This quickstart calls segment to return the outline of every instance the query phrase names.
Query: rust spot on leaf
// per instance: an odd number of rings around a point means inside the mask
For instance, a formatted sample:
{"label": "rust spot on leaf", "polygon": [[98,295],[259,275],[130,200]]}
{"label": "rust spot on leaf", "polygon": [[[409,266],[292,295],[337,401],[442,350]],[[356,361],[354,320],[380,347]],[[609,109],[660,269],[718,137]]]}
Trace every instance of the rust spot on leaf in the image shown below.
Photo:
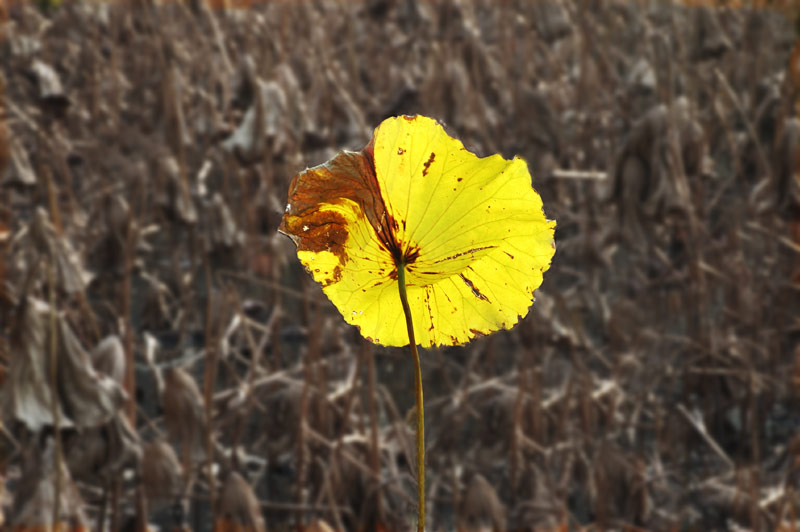
{"label": "rust spot on leaf", "polygon": [[411,246],[406,249],[403,256],[403,261],[406,265],[410,265],[414,264],[419,257],[420,251],[419,247],[415,246]]}
{"label": "rust spot on leaf", "polygon": [[341,265],[337,265],[334,269],[332,277],[328,279],[322,283],[323,287],[326,287],[332,284],[338,283],[341,279],[342,275]]}
{"label": "rust spot on leaf", "polygon": [[498,247],[490,245],[491,246],[486,246],[474,248],[461,252],[455,254],[436,261],[433,263],[439,263],[454,259],[468,254],[473,254],[477,252]]}
{"label": "rust spot on leaf", "polygon": [[514,256],[506,251],[503,252],[508,256],[513,260],[514,260]]}
{"label": "rust spot on leaf", "polygon": [[430,302],[430,287],[426,285],[425,290],[425,301],[428,311],[428,315],[430,319],[430,326],[429,330],[432,331],[434,330],[433,313]]}
{"label": "rust spot on leaf", "polygon": [[459,275],[464,282],[470,289],[474,296],[477,298],[491,303],[488,298],[477,289],[472,281],[465,277],[463,273],[459,273]]}
{"label": "rust spot on leaf", "polygon": [[435,153],[431,152],[430,156],[426,162],[424,163],[423,168],[422,174],[423,176],[427,176],[429,169],[430,165],[434,162],[435,157]]}

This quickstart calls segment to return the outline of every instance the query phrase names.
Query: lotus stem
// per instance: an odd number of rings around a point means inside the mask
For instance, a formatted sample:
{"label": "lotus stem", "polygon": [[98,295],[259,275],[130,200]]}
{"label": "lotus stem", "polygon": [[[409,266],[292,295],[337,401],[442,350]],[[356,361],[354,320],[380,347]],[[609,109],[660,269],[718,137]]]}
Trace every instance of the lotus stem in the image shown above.
{"label": "lotus stem", "polygon": [[418,521],[418,532],[424,532],[425,528],[425,458],[424,415],[422,381],[420,360],[415,339],[412,316],[407,296],[405,278],[405,263],[401,262],[398,266],[398,279],[399,293],[406,321],[410,347],[414,362],[417,427],[416,433],[417,443]]}

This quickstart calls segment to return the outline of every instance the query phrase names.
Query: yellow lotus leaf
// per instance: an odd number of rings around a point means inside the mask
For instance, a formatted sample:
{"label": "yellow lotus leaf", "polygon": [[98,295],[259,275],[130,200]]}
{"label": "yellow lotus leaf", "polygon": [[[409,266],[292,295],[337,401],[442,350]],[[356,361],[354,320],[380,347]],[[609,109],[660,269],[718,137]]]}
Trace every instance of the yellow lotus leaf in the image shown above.
{"label": "yellow lotus leaf", "polygon": [[505,160],[500,154],[482,158],[468,151],[460,141],[449,136],[438,122],[425,116],[387,118],[375,131],[371,142],[360,152],[343,151],[326,163],[299,173],[291,182],[288,204],[279,230],[295,240],[299,259],[348,322],[357,327],[371,342],[400,347],[409,343],[404,314],[398,292],[398,266],[404,266],[407,291],[417,343],[424,346],[462,344],[477,336],[513,326],[528,310],[555,251],[553,236],[556,222],[545,219],[540,196],[533,190],[527,164],[521,159]]}

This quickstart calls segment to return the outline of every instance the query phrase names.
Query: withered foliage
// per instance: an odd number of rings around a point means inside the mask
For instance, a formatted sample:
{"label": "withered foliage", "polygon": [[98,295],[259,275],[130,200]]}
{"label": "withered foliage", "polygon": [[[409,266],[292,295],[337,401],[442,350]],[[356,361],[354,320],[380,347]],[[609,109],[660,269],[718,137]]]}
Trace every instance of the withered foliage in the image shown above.
{"label": "withered foliage", "polygon": [[[66,530],[77,531],[87,530],[88,523],[83,501],[67,467],[56,460],[55,446],[52,439],[48,439],[41,451],[30,449],[22,453],[21,461],[22,479],[15,488],[15,506],[10,514],[9,525],[16,530],[47,531],[59,526]],[[60,510],[57,517],[52,512],[57,503]],[[60,483],[59,489],[55,488]]]}
{"label": "withered foliage", "polygon": [[222,485],[219,512],[218,518],[214,528],[215,532],[238,532],[242,531],[255,532],[266,532],[265,523],[258,500],[251,487],[243,477],[238,472],[231,472]]}
{"label": "withered foliage", "polygon": [[474,152],[524,156],[550,217],[558,220],[556,255],[530,316],[511,330],[456,348],[427,351],[423,357],[428,432],[428,507],[431,529],[492,530],[793,530],[800,503],[800,189],[798,185],[800,52],[788,2],[779,11],[738,7],[693,7],[663,2],[450,1],[384,0],[256,3],[248,9],[211,9],[202,2],[74,2],[13,2],[0,6],[2,85],[0,120],[0,513],[14,530],[44,530],[58,520],[63,528],[120,529],[126,524],[234,530],[407,530],[414,517],[413,379],[406,351],[366,346],[300,270],[292,242],[276,233],[290,177],[346,148],[361,148],[382,118],[407,112],[437,117]]}
{"label": "withered foliage", "polygon": [[178,500],[182,492],[184,484],[183,479],[183,471],[177,455],[168,442],[157,440],[143,445],[141,463],[139,473],[144,493],[149,503],[151,510],[157,510],[162,507],[171,504]]}
{"label": "withered foliage", "polygon": [[467,483],[466,489],[462,492],[458,515],[457,530],[465,532],[472,531],[484,531],[499,532],[507,530],[506,525],[506,511],[493,486],[480,474],[475,474]]}
{"label": "withered foliage", "polygon": [[177,367],[167,368],[164,374],[164,387],[161,397],[164,415],[164,422],[168,431],[171,441],[175,442],[183,451],[198,458],[202,458],[204,451],[205,420],[204,416],[203,399],[195,380],[189,373]]}
{"label": "withered foliage", "polygon": [[[9,348],[8,380],[3,389],[5,420],[22,422],[32,432],[39,432],[42,428],[56,424],[55,416],[62,428],[86,428],[99,426],[112,419],[125,399],[125,393],[115,381],[107,376],[96,372],[89,357],[63,316],[54,314],[56,310],[43,301],[30,297],[18,305],[19,317],[12,325],[12,337]],[[59,376],[56,389],[51,386],[50,376],[54,371]]]}

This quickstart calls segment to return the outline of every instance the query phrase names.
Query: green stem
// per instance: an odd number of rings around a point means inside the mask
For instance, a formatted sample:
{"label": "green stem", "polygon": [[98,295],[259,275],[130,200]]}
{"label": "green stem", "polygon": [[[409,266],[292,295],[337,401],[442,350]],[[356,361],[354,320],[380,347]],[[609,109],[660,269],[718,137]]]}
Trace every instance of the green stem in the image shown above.
{"label": "green stem", "polygon": [[414,362],[416,406],[417,414],[417,474],[418,486],[418,532],[424,532],[425,526],[425,456],[424,433],[424,415],[422,381],[420,361],[416,344],[411,313],[406,291],[405,274],[405,264],[401,262],[398,266],[398,277],[399,293],[405,316],[410,346]]}

